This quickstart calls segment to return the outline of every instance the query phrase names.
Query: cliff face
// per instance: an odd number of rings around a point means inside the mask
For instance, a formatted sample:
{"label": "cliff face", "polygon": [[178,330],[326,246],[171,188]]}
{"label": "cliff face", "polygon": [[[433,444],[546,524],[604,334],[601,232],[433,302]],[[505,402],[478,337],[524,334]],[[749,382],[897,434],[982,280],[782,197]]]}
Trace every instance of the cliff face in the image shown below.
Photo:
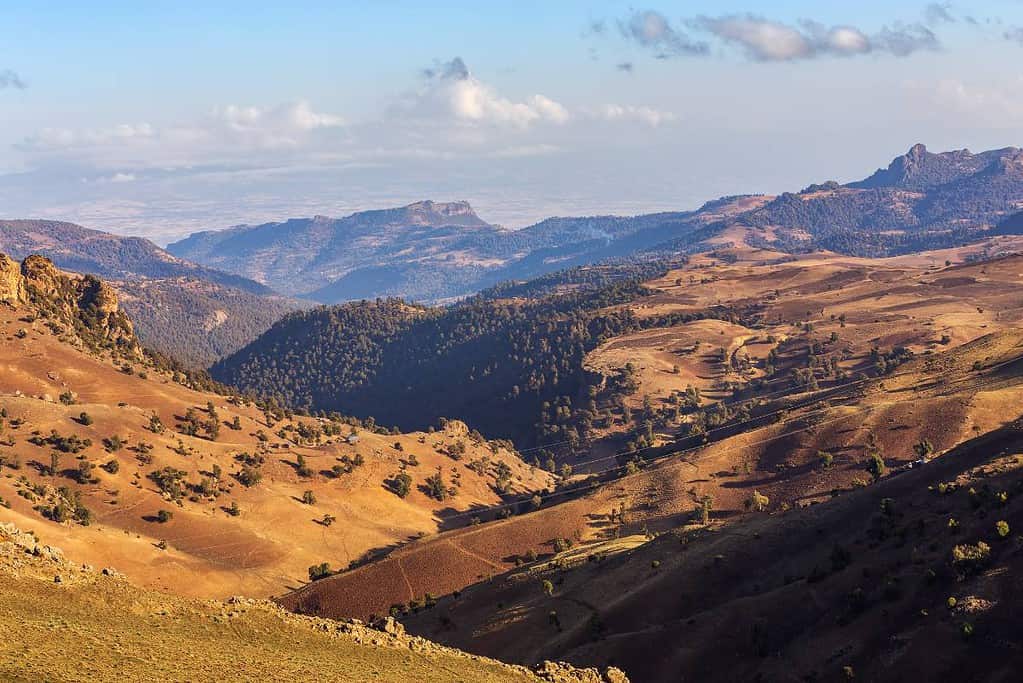
{"label": "cliff face", "polygon": [[5,254],[0,253],[0,303],[14,306],[25,301],[24,286],[19,264]]}
{"label": "cliff face", "polygon": [[111,287],[94,276],[72,276],[59,271],[48,258],[30,254],[20,265],[5,254],[0,254],[0,302],[13,306],[27,305],[35,309],[42,316],[60,325],[72,328],[85,343],[98,348],[113,348],[130,357],[140,357],[142,353],[132,325],[126,314],[120,309],[116,295]]}

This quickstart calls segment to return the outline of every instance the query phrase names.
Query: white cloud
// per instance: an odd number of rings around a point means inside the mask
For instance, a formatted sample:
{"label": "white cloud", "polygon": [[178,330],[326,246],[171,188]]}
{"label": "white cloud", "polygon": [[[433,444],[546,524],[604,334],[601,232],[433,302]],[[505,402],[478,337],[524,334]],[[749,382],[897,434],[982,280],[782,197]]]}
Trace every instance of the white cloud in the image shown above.
{"label": "white cloud", "polygon": [[423,71],[426,83],[420,90],[409,97],[399,108],[401,115],[417,119],[429,119],[440,123],[449,122],[468,124],[488,124],[526,128],[536,123],[544,122],[562,124],[571,118],[566,107],[548,97],[538,94],[531,95],[520,101],[514,101],[497,93],[493,88],[474,77],[460,58],[456,57],[450,61]]}
{"label": "white cloud", "polygon": [[79,129],[63,128],[45,128],[23,140],[17,148],[31,157],[47,159],[72,159],[87,160],[103,165],[123,166],[128,163],[151,165],[207,163],[224,161],[266,150],[299,149],[310,146],[317,132],[342,127],[343,121],[339,116],[314,111],[308,102],[300,101],[267,108],[262,107],[230,105],[215,108],[207,115],[192,123],[159,127],[148,122],[120,124],[106,128]]}
{"label": "white cloud", "polygon": [[664,123],[674,121],[678,117],[673,113],[645,106],[624,105],[616,104],[605,104],[598,107],[588,108],[583,111],[590,118],[614,122],[623,121],[639,122],[654,127],[658,126]]}

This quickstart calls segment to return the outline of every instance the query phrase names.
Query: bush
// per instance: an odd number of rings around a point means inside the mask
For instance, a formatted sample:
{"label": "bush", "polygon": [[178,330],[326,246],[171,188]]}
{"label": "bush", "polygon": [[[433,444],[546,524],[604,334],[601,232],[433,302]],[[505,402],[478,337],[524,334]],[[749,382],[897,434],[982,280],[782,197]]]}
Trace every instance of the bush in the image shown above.
{"label": "bush", "polygon": [[316,498],[312,490],[306,490],[302,496],[302,502],[307,505],[312,505],[316,503]]}
{"label": "bush", "polygon": [[879,453],[875,451],[868,455],[866,463],[866,468],[875,482],[877,481],[885,475],[887,470],[885,462]]}
{"label": "bush", "polygon": [[997,534],[1000,538],[1004,538],[1008,536],[1010,532],[1010,528],[1008,523],[1004,520],[1000,520],[995,525]]}
{"label": "bush", "polygon": [[439,501],[444,501],[448,496],[448,490],[443,479],[442,473],[438,470],[436,473],[428,477],[425,482],[428,495]]}
{"label": "bush", "polygon": [[171,511],[164,509],[159,509],[156,515],[156,521],[162,524],[168,522],[173,517],[173,513]]}
{"label": "bush", "polygon": [[262,474],[258,468],[246,465],[235,475],[237,480],[246,487],[251,487],[259,483],[262,478]]}
{"label": "bush", "polygon": [[88,426],[93,424],[93,418],[89,414],[85,412],[81,412],[78,417],[77,420],[78,423],[84,426]]}
{"label": "bush", "polygon": [[952,553],[952,560],[953,564],[968,571],[974,571],[978,570],[986,564],[990,557],[991,547],[982,541],[975,545],[965,544],[954,546]]}
{"label": "bush", "polygon": [[405,498],[411,490],[413,480],[411,476],[403,472],[395,476],[393,482],[393,491],[401,498]]}
{"label": "bush", "polygon": [[331,576],[333,573],[328,562],[324,562],[317,565],[313,565],[308,568],[308,574],[310,581],[316,581]]}

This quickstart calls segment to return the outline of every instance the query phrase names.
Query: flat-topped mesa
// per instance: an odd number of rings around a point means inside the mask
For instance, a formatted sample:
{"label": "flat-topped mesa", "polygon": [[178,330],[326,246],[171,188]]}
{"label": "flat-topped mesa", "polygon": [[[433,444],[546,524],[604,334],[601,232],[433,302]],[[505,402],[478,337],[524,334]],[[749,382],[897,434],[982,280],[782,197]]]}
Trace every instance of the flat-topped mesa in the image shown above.
{"label": "flat-topped mesa", "polygon": [[34,309],[43,317],[72,328],[82,341],[93,347],[115,349],[127,357],[141,358],[142,350],[130,320],[120,308],[116,294],[109,285],[92,275],[79,276],[67,274],[57,269],[49,259],[38,255],[30,255],[19,265],[7,256],[0,253],[0,301],[12,306],[27,305]]}

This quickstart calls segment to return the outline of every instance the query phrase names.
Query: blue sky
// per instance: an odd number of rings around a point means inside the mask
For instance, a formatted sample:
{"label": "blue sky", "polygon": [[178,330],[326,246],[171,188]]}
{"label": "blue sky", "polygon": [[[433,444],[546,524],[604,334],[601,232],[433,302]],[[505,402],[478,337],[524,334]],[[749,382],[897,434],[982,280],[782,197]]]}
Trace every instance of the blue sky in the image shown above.
{"label": "blue sky", "polygon": [[0,146],[0,216],[60,218],[165,241],[193,230],[317,213],[334,214],[428,199],[469,199],[484,217],[516,228],[552,214],[625,213],[690,208],[721,194],[791,190],[819,180],[860,178],[919,140],[933,149],[1019,146],[1023,110],[1023,1],[997,0],[959,4],[866,1],[854,4],[809,2],[487,2],[241,3],[61,3],[0,9],[6,37],[0,49]]}

